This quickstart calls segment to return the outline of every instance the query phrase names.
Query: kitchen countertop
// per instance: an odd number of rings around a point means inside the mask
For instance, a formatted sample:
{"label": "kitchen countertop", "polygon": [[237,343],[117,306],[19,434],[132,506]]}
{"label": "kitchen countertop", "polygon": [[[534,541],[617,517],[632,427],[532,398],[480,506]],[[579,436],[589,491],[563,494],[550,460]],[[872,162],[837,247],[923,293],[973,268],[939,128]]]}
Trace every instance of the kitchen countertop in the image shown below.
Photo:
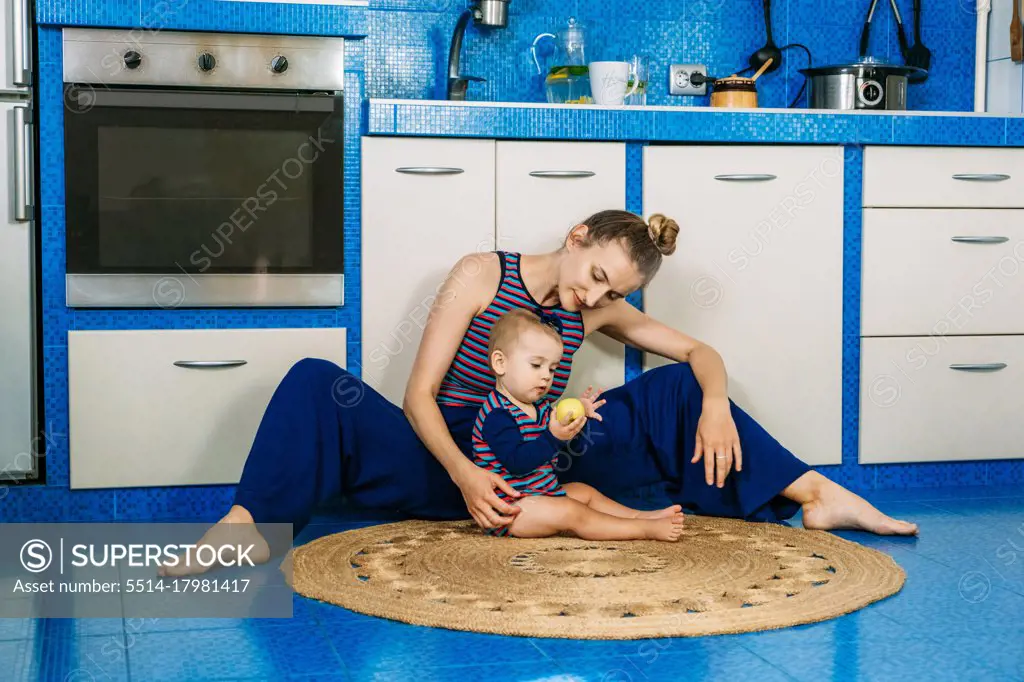
{"label": "kitchen countertop", "polygon": [[368,99],[365,105],[364,135],[468,137],[511,139],[609,140],[663,142],[759,142],[763,143],[932,145],[941,146],[1024,146],[1024,116],[968,112],[846,112],[800,109],[731,109],[659,106],[640,107],[498,102],[454,102],[439,100]]}

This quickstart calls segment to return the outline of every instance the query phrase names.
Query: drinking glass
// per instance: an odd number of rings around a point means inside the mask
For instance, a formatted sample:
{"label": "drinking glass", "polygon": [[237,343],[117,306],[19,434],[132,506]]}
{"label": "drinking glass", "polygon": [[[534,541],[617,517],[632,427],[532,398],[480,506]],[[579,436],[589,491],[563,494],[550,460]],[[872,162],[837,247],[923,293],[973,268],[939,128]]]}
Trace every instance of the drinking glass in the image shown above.
{"label": "drinking glass", "polygon": [[647,102],[647,92],[650,79],[650,58],[646,55],[635,54],[637,55],[626,56],[625,60],[629,65],[629,80],[627,91],[632,89],[635,81],[637,84],[636,90],[625,98],[625,104],[635,106],[645,106]]}

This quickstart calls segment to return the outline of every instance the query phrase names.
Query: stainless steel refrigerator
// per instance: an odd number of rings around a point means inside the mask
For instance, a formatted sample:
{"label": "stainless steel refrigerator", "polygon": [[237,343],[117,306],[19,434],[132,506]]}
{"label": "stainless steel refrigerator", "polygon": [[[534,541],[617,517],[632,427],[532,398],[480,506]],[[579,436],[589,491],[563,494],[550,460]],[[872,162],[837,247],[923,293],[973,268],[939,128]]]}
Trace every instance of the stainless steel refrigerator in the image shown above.
{"label": "stainless steel refrigerator", "polygon": [[0,202],[3,212],[0,222],[0,486],[16,480],[34,478],[38,470],[37,421],[37,334],[36,291],[35,149],[33,93],[33,25],[31,0],[0,0],[0,120],[3,124],[0,138]]}

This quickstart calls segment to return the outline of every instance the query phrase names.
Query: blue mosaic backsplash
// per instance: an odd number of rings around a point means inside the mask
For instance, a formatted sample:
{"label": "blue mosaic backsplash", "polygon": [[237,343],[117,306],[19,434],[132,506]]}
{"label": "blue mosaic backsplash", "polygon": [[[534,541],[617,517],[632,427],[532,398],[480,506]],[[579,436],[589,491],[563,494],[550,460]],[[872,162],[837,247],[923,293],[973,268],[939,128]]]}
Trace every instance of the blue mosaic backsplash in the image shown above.
{"label": "blue mosaic backsplash", "polygon": [[[49,437],[46,486],[0,487],[0,516],[4,521],[140,519],[216,520],[231,505],[233,486],[74,491],[69,489],[67,332],[71,330],[288,327],[346,327],[350,369],[360,356],[360,133],[628,140],[626,206],[642,213],[642,145],[651,140],[736,142],[845,143],[847,169],[844,331],[843,464],[819,470],[858,491],[940,485],[988,485],[1024,483],[1024,460],[871,466],[857,464],[859,355],[860,143],[1024,146],[1024,120],[998,117],[803,114],[783,115],[765,112],[618,112],[594,109],[479,109],[367,103],[367,98],[437,98],[444,76],[449,36],[465,0],[371,0],[367,8],[208,0],[38,0],[39,99],[41,235],[45,427]],[[65,249],[63,117],[61,25],[332,35],[368,38],[347,42],[345,186],[346,306],[328,310],[71,310],[64,306]],[[588,23],[597,55],[641,51],[651,55],[655,82],[666,83],[669,62],[695,61],[710,64],[713,75],[726,75],[743,66],[746,56],[764,42],[760,0],[512,0],[509,29],[482,33],[471,29],[465,46],[464,72],[489,79],[471,87],[471,100],[542,102],[540,79],[533,77],[527,48],[538,33],[555,30],[573,14]],[[913,109],[970,110],[974,32],[973,0],[927,0],[924,39],[934,52],[932,79],[910,91]],[[819,62],[853,59],[867,1],[779,0],[774,3],[776,42],[805,41]],[[803,54],[792,53],[785,70],[765,76],[760,93],[762,106],[784,107],[800,87]],[[891,57],[899,53],[888,7],[880,3],[871,53]],[[689,105],[701,103],[667,96],[667,86],[650,92],[651,105]],[[639,352],[627,354],[627,379],[641,371]],[[899,0],[908,18],[911,0]]]}
{"label": "blue mosaic backsplash", "polygon": [[[765,42],[762,2],[755,0],[511,0],[509,26],[505,29],[468,29],[462,60],[464,74],[487,78],[487,82],[470,84],[470,101],[544,102],[544,90],[528,49],[537,35],[562,29],[571,15],[585,23],[589,57],[595,59],[638,53],[650,55],[652,69],[649,105],[706,105],[708,98],[681,98],[668,95],[668,66],[673,63],[706,63],[712,76],[726,76],[746,67],[748,56]],[[369,14],[370,56],[368,92],[372,98],[443,99],[449,40],[465,0],[374,0]],[[973,108],[974,1],[970,0],[933,0],[926,2],[922,22],[923,41],[934,53],[929,81],[910,88],[911,109],[965,111]],[[773,27],[776,44],[802,43],[810,49],[816,65],[854,61],[869,1],[833,0],[774,0]],[[806,53],[795,48],[784,53],[784,69],[763,76],[759,83],[759,104],[768,107],[787,107],[801,88],[803,77],[797,70],[806,66]],[[870,44],[871,56],[901,61],[892,13],[883,1],[876,13]],[[910,0],[898,1],[912,42]]]}

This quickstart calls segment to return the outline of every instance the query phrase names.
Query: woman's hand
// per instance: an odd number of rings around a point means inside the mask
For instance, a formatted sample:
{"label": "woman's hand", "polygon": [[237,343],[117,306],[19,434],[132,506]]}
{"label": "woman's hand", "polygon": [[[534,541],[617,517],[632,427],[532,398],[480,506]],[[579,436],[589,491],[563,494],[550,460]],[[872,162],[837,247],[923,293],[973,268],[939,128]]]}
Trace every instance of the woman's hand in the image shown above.
{"label": "woman's hand", "polygon": [[726,477],[735,462],[736,471],[742,470],[742,456],[738,433],[731,415],[729,402],[727,400],[708,403],[704,403],[697,427],[695,452],[691,462],[696,463],[704,456],[706,484],[711,485],[715,482],[719,488],[723,488]]}
{"label": "woman's hand", "polygon": [[593,418],[603,422],[603,417],[597,413],[597,409],[606,404],[606,400],[597,400],[601,392],[600,390],[595,391],[591,385],[580,398],[584,406],[586,417]]}
{"label": "woman's hand", "polygon": [[501,527],[512,522],[521,509],[502,501],[493,490],[499,488],[512,498],[517,499],[523,495],[499,475],[470,464],[455,482],[461,491],[468,510],[475,521],[481,528],[490,529]]}

